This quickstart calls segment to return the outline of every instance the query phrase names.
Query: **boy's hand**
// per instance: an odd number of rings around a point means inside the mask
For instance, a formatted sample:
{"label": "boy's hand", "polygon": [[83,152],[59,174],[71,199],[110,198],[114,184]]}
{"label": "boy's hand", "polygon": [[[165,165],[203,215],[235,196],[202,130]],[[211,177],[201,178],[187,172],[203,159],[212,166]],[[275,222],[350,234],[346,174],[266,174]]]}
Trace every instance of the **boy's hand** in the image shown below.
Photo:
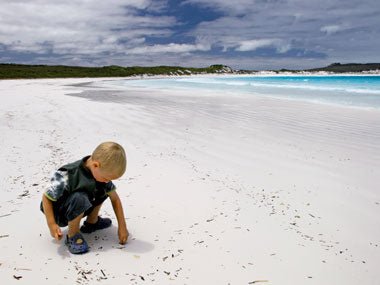
{"label": "boy's hand", "polygon": [[62,232],[60,228],[57,224],[56,224],[49,226],[50,232],[52,237],[56,239],[57,241],[61,240],[63,235],[62,236]]}
{"label": "boy's hand", "polygon": [[124,245],[127,241],[129,234],[128,230],[125,228],[123,228],[119,227],[118,230],[119,244]]}

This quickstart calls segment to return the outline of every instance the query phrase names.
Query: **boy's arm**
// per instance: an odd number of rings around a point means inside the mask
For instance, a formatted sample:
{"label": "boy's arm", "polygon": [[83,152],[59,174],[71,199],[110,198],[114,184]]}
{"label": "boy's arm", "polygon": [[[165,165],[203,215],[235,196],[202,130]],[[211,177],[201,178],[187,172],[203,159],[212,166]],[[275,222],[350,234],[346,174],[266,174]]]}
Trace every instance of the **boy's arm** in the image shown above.
{"label": "boy's arm", "polygon": [[62,233],[60,228],[57,224],[55,220],[54,215],[52,201],[51,201],[47,198],[45,194],[44,193],[42,198],[43,210],[46,218],[47,224],[49,228],[51,234],[56,240],[60,240],[62,237]]}
{"label": "boy's arm", "polygon": [[109,195],[118,223],[118,232],[119,240],[120,244],[125,244],[127,240],[129,235],[126,224],[122,205],[121,201],[116,191],[113,191],[109,193]]}

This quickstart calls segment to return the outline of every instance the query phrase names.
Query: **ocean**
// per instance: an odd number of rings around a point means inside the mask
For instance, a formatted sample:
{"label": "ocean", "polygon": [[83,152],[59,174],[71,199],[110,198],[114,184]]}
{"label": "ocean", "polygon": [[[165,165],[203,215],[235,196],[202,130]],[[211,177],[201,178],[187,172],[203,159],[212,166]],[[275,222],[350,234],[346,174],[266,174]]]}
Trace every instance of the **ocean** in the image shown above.
{"label": "ocean", "polygon": [[171,77],[156,79],[119,80],[108,82],[115,86],[124,87],[167,89],[173,90],[177,89],[196,90],[197,93],[203,90],[208,90],[224,92],[247,96],[260,96],[277,98],[289,100],[297,100],[309,102],[363,108],[371,108],[380,109],[380,76],[374,75],[339,75],[319,76],[315,75],[303,76],[294,75],[286,76],[240,76],[236,75],[232,76],[203,76],[181,77]]}

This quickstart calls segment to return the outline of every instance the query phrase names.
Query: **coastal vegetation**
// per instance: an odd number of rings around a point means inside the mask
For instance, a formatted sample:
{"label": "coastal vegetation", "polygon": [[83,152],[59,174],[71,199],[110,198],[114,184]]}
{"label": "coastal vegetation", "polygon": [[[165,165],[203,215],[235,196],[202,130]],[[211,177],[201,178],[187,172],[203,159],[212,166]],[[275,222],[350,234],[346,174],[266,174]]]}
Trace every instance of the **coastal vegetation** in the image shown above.
{"label": "coastal vegetation", "polygon": [[204,68],[191,68],[175,66],[166,66],[144,67],[137,66],[129,67],[114,66],[92,67],[68,66],[29,65],[13,64],[0,64],[0,79],[12,79],[45,78],[70,78],[93,77],[121,77],[147,75],[179,75],[202,74],[225,73],[232,72],[232,69],[223,65],[214,65]]}
{"label": "coastal vegetation", "polygon": [[380,71],[380,63],[370,63],[362,64],[352,63],[344,64],[338,63],[334,63],[326,67],[322,68],[309,69],[308,71],[314,72],[323,71],[337,73],[358,72],[379,71]]}
{"label": "coastal vegetation", "polygon": [[[23,79],[46,78],[70,78],[93,77],[122,77],[150,75],[172,75],[174,76],[196,74],[219,74],[223,73],[246,74],[254,74],[259,71],[247,70],[234,70],[227,66],[219,64],[203,68],[184,67],[176,66],[165,66],[143,67],[139,66],[125,67],[113,65],[112,66],[94,67],[69,66],[59,65],[52,66],[50,65],[33,65],[11,64],[0,64],[0,79]],[[334,63],[326,67],[303,70],[290,70],[286,69],[274,70],[270,72],[281,73],[319,72],[338,73],[358,73],[362,72],[373,73],[380,73],[380,63],[370,63],[364,64],[350,63],[348,64]]]}

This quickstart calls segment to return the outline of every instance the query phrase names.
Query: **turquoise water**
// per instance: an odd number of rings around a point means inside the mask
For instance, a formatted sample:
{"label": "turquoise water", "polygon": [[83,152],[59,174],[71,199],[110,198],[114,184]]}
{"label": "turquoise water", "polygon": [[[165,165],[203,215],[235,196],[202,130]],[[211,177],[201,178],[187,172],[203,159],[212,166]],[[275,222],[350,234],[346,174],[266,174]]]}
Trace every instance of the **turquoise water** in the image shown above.
{"label": "turquoise water", "polygon": [[360,75],[356,76],[226,76],[194,77],[182,77],[157,79],[122,80],[112,83],[122,86],[140,87],[166,89],[178,89],[197,90],[197,93],[202,90],[214,90],[224,92],[231,92],[246,96],[263,96],[319,103],[341,105],[355,107],[373,108],[380,109],[380,76],[365,76]]}

